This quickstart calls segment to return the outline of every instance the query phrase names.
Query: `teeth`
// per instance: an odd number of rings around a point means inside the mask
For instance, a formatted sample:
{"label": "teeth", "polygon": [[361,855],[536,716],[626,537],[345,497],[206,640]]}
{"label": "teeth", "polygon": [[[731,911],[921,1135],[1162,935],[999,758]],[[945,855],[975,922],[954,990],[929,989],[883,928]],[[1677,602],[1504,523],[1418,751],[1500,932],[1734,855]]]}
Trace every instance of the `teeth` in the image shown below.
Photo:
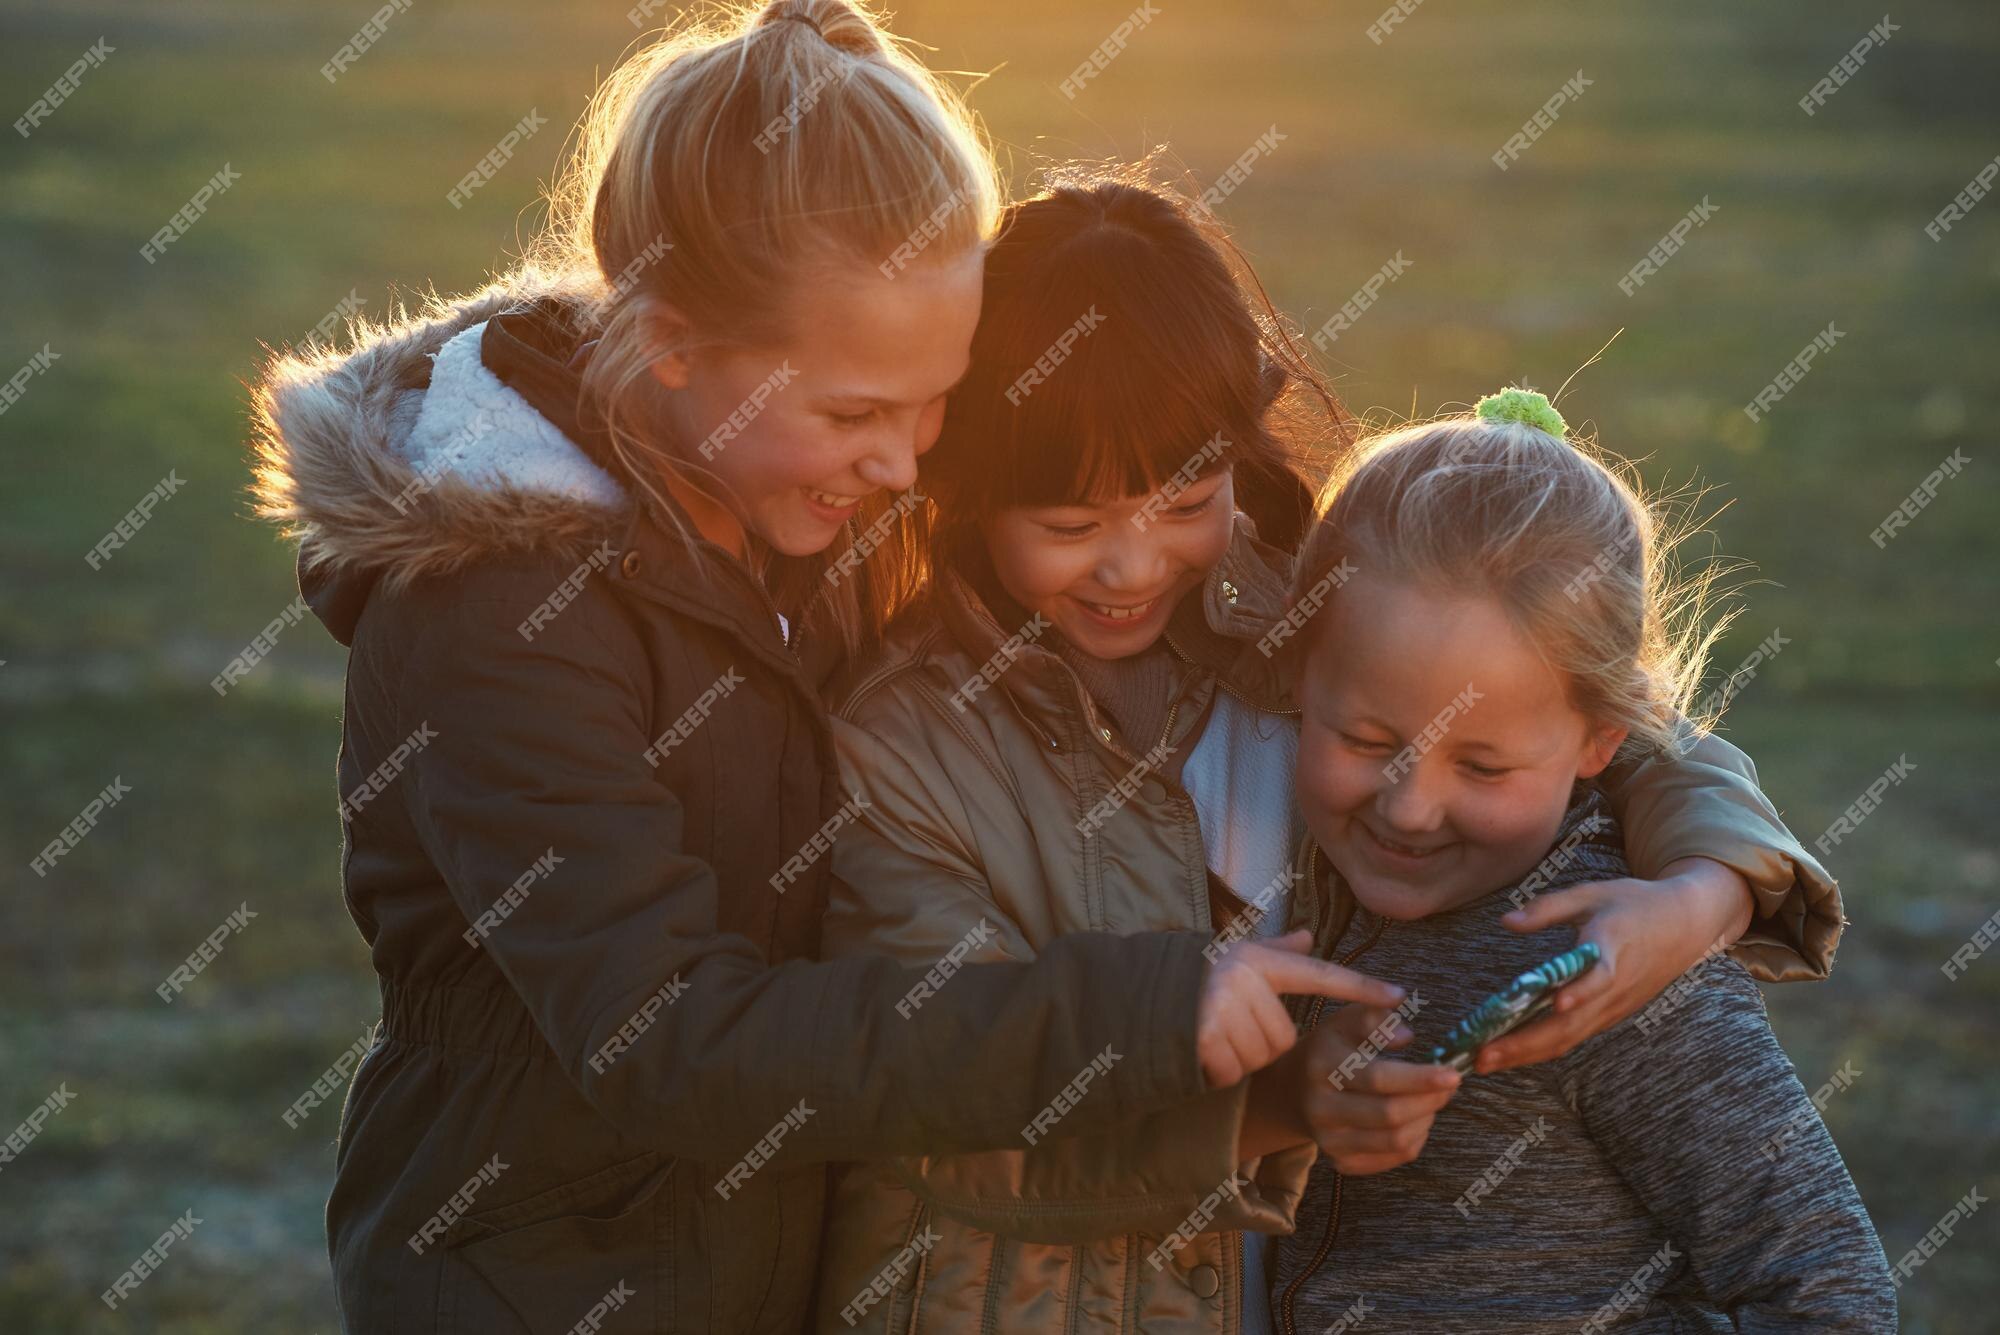
{"label": "teeth", "polygon": [[1154,599],[1139,605],[1128,607],[1121,607],[1085,602],[1086,606],[1102,615],[1114,620],[1127,620],[1138,619],[1149,613],[1158,600]]}
{"label": "teeth", "polygon": [[1436,850],[1431,849],[1415,847],[1392,840],[1370,830],[1371,835],[1382,845],[1392,851],[1411,856],[1424,856]]}
{"label": "teeth", "polygon": [[862,496],[844,496],[808,488],[808,495],[820,503],[831,508],[845,508],[855,504],[862,500]]}

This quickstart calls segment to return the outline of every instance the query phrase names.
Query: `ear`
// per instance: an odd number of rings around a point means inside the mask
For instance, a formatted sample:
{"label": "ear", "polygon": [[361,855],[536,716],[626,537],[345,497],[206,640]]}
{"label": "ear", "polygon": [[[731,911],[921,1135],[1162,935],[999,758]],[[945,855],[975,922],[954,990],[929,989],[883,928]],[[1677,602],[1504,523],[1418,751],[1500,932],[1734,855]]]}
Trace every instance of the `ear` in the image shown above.
{"label": "ear", "polygon": [[653,362],[650,368],[653,377],[667,388],[676,390],[685,389],[689,381],[690,368],[687,353],[674,352]]}
{"label": "ear", "polygon": [[1581,779],[1595,778],[1607,767],[1629,734],[1626,727],[1594,726],[1587,737],[1576,776]]}
{"label": "ear", "polygon": [[[673,351],[655,360],[650,368],[652,374],[664,387],[677,390],[686,388],[690,378],[692,355],[690,351]],[[689,340],[691,325],[677,309],[664,306],[655,318],[655,334],[662,340],[677,347],[684,346]]]}

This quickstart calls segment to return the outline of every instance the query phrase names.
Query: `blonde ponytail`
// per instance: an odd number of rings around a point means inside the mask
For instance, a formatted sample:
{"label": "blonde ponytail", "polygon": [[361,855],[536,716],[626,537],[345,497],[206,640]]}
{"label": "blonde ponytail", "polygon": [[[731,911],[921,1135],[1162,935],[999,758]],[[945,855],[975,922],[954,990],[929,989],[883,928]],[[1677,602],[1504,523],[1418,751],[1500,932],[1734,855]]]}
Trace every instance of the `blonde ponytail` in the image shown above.
{"label": "blonde ponytail", "polygon": [[[663,514],[672,514],[663,489],[669,471],[712,491],[716,486],[668,426],[667,398],[650,369],[667,355],[703,347],[772,348],[785,343],[791,300],[822,267],[883,268],[917,236],[924,242],[915,262],[953,260],[991,237],[1002,203],[1001,179],[979,126],[960,96],[905,51],[864,4],[842,0],[777,0],[761,7],[730,5],[686,16],[613,70],[593,98],[567,162],[551,191],[548,223],[527,248],[521,270],[544,282],[552,278],[576,292],[575,321],[597,345],[584,376],[583,405],[603,423],[622,465]],[[825,611],[849,645],[879,629],[922,580],[913,532],[878,545],[863,579],[819,580],[824,559],[778,560],[772,579],[800,602],[827,599]],[[850,521],[864,532],[891,500]]]}

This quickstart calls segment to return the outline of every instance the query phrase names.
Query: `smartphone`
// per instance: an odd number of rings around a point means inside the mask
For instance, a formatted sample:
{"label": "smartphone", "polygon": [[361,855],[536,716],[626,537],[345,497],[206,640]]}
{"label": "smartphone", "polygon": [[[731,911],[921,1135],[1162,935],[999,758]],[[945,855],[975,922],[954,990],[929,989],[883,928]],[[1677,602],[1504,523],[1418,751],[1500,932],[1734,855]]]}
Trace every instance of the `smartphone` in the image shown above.
{"label": "smartphone", "polygon": [[1587,941],[1518,976],[1511,984],[1487,998],[1452,1026],[1432,1052],[1430,1061],[1469,1073],[1481,1047],[1552,1009],[1555,991],[1586,972],[1600,957],[1599,947]]}

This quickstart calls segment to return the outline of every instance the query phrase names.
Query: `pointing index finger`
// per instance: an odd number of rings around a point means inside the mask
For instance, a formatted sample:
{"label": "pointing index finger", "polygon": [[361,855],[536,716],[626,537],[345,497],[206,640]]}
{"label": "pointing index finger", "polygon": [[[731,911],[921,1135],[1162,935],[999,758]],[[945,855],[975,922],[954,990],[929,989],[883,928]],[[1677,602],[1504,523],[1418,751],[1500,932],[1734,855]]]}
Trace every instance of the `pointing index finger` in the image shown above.
{"label": "pointing index finger", "polygon": [[1260,966],[1264,978],[1277,991],[1288,994],[1322,995],[1348,1001],[1381,1006],[1395,1006],[1404,999],[1405,989],[1327,961],[1309,957],[1276,955]]}

